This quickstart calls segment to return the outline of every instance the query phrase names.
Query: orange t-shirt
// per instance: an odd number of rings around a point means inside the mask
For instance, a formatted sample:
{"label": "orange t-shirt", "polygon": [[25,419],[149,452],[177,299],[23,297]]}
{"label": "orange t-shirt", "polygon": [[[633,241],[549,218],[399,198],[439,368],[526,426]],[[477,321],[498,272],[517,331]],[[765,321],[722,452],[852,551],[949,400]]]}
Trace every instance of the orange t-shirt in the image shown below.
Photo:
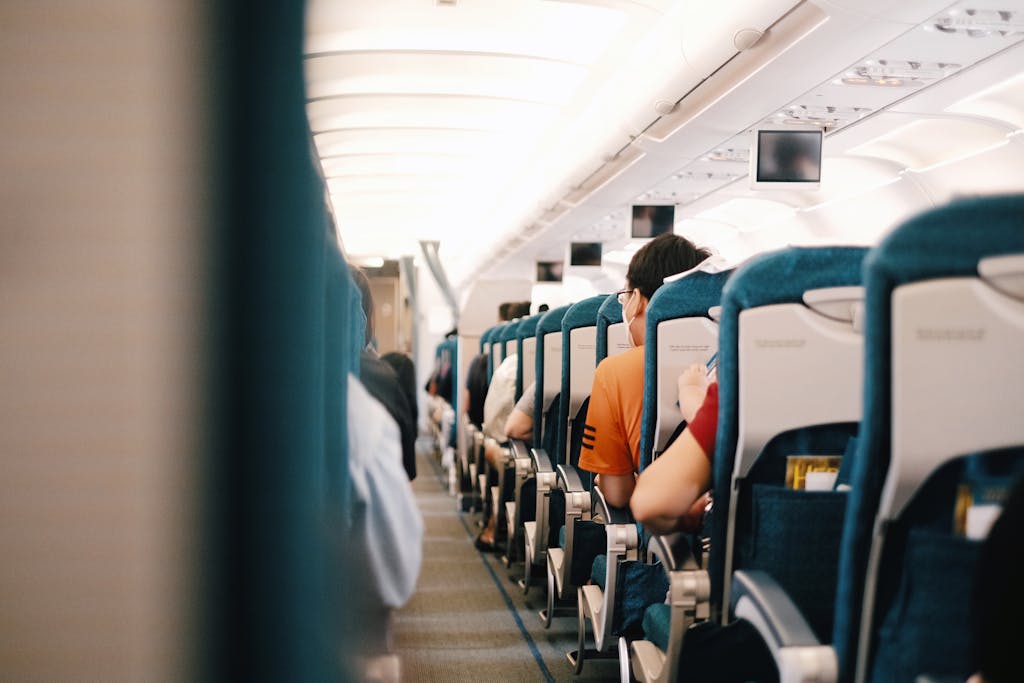
{"label": "orange t-shirt", "polygon": [[629,474],[638,471],[644,378],[644,348],[641,346],[603,360],[595,371],[579,461],[579,468],[598,474],[619,475]]}

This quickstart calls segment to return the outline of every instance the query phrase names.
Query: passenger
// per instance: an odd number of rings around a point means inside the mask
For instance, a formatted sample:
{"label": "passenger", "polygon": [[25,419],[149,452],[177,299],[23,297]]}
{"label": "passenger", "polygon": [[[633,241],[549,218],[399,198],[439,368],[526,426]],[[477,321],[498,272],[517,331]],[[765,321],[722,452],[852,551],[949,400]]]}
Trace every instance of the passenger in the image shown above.
{"label": "passenger", "polygon": [[[678,531],[697,532],[701,527],[711,484],[711,460],[714,454],[718,417],[718,383],[709,379],[705,365],[690,366],[679,378],[680,409],[688,424],[678,439],[647,467],[637,480],[630,504],[634,517],[654,533],[663,534]],[[694,680],[715,680],[724,683],[747,681],[776,681],[778,677],[772,655],[754,627],[742,618],[723,627],[710,621],[699,624],[688,630],[680,656],[679,670]]]}
{"label": "passenger", "polygon": [[630,504],[635,519],[656,534],[665,534],[677,531],[699,531],[707,501],[707,494],[711,485],[711,459],[714,453],[718,416],[718,384],[709,380],[705,365],[695,364],[686,369],[679,378],[679,400],[681,413],[688,424],[682,433],[637,479]]}
{"label": "passenger", "polygon": [[374,336],[374,306],[368,278],[362,270],[355,266],[351,266],[353,277],[362,295],[362,307],[367,320],[365,341],[366,345],[360,353],[360,379],[370,394],[384,405],[399,427],[401,440],[402,462],[410,481],[416,478],[415,444],[417,432],[417,423],[412,405],[416,405],[414,400],[410,405],[408,393],[400,384],[398,376],[392,366],[380,359],[373,348],[372,343]]}
{"label": "passenger", "polygon": [[[482,430],[484,419],[484,404],[488,389],[489,379],[487,375],[488,355],[481,353],[473,358],[467,370],[467,376],[464,394],[467,417],[472,424]],[[498,313],[499,322],[507,322],[513,307],[518,305],[511,302],[504,302],[499,304]]]}
{"label": "passenger", "polygon": [[[533,385],[524,395],[524,399],[529,395],[528,403],[522,399],[517,403],[515,397],[516,381],[518,369],[518,354],[512,353],[507,355],[493,375],[484,400],[482,430],[486,438],[484,453],[491,472],[497,472],[502,465],[502,445],[510,438],[532,438],[532,403]],[[484,551],[494,550],[498,517],[490,513],[485,528],[474,542],[477,548]],[[504,312],[513,319],[529,315],[530,301],[509,303]],[[527,407],[516,410],[520,403]],[[498,483],[496,478],[492,483]]]}
{"label": "passenger", "polygon": [[408,355],[398,352],[390,352],[381,356],[381,360],[390,365],[395,372],[400,385],[406,396],[412,415],[414,425],[418,425],[418,419],[419,415],[416,388],[415,367],[412,360]]}
{"label": "passenger", "polygon": [[[498,423],[505,415],[500,432],[496,434],[485,442],[485,456],[491,468],[495,470],[501,466],[501,454],[502,446],[498,443],[513,439],[529,442],[533,439],[533,419],[535,384],[531,383],[524,391],[522,397],[506,412],[502,406],[494,405],[495,414],[488,426]],[[497,524],[497,517],[491,514],[484,529],[476,540],[475,544],[478,550],[487,552],[496,550],[495,540]]]}
{"label": "passenger", "polygon": [[711,255],[707,250],[696,248],[689,240],[674,234],[664,234],[649,242],[633,256],[626,274],[626,288],[618,293],[630,343],[634,348],[624,353],[604,359],[595,371],[579,463],[580,468],[597,474],[597,485],[610,505],[617,507],[627,507],[634,489],[639,462],[639,447],[643,389],[646,308],[650,299],[666,277],[692,269]]}
{"label": "passenger", "polygon": [[415,461],[409,462],[407,429],[411,427],[414,442],[415,428],[405,394],[392,367],[376,357],[369,344],[373,334],[372,299],[365,274],[350,265],[363,297],[363,308],[367,318],[366,346],[360,354],[361,381],[352,375],[347,377],[348,472],[351,483],[351,513],[347,520],[347,532],[338,550],[358,584],[345,586],[343,596],[348,614],[344,620],[345,638],[364,657],[390,652],[390,611],[404,605],[413,593],[422,561],[423,521],[409,483],[415,475]]}

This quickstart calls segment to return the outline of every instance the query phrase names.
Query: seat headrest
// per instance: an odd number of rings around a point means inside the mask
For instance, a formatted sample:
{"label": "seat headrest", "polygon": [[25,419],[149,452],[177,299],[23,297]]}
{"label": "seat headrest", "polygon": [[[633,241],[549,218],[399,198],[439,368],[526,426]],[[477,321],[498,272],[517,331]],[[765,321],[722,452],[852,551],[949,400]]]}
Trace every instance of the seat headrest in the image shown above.
{"label": "seat headrest", "polygon": [[536,334],[541,335],[561,330],[561,324],[564,317],[570,306],[566,305],[547,311],[541,318],[537,325]]}
{"label": "seat headrest", "polygon": [[598,310],[605,301],[608,295],[597,295],[583,300],[570,306],[562,320],[562,324],[561,328],[563,332],[582,327],[592,326],[596,325]]}

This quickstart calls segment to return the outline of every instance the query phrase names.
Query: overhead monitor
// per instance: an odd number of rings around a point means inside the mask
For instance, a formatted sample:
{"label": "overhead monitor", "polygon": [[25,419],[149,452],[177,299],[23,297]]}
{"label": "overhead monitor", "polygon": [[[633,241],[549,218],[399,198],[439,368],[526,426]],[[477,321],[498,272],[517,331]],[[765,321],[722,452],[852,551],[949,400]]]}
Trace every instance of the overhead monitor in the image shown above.
{"label": "overhead monitor", "polygon": [[750,159],[750,186],[754,189],[817,189],[820,183],[823,133],[820,128],[788,128],[767,128],[755,130]]}
{"label": "overhead monitor", "polygon": [[600,266],[602,255],[602,242],[572,242],[570,245],[570,266]]}
{"label": "overhead monitor", "polygon": [[635,239],[652,238],[673,231],[675,209],[675,205],[634,205],[632,210],[631,237]]}
{"label": "overhead monitor", "polygon": [[564,261],[538,261],[536,264],[536,282],[561,282],[563,278]]}

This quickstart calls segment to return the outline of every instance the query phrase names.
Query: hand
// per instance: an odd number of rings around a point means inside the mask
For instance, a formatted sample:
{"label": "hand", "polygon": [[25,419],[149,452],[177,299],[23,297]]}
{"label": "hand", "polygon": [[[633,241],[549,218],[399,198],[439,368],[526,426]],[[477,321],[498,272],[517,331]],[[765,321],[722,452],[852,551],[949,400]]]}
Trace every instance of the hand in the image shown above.
{"label": "hand", "polygon": [[704,400],[709,382],[705,364],[694,364],[685,369],[678,379],[678,394],[680,411],[685,421],[691,421]]}
{"label": "hand", "polygon": [[695,363],[686,368],[680,375],[678,379],[678,387],[681,394],[685,386],[688,387],[698,386],[706,390],[709,383],[706,365],[698,363]]}

